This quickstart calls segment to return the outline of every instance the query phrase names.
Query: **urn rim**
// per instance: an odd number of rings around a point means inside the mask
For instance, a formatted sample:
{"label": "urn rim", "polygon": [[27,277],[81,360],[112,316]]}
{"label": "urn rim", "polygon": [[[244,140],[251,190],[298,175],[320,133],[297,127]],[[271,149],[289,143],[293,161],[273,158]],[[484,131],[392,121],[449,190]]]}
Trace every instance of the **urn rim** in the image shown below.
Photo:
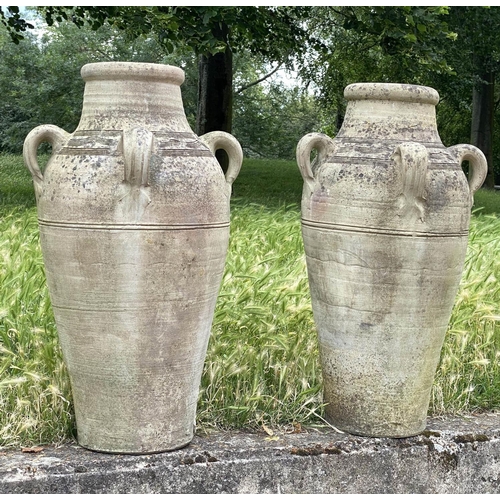
{"label": "urn rim", "polygon": [[411,102],[436,105],[439,101],[439,95],[437,91],[430,87],[410,84],[392,83],[355,83],[347,86],[344,91],[344,96],[348,101],[355,100],[385,100]]}
{"label": "urn rim", "polygon": [[84,65],[81,69],[81,73],[82,79],[86,82],[98,80],[134,80],[160,82],[181,85],[184,81],[185,74],[181,68],[169,65],[151,63],[129,62],[98,62]]}

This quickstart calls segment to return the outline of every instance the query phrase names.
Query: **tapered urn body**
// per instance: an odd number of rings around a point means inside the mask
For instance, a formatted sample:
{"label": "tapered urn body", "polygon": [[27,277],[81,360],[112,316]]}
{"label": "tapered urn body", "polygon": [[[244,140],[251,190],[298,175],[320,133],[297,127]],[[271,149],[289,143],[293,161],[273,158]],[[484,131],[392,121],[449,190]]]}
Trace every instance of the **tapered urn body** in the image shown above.
{"label": "tapered urn body", "polygon": [[[50,124],[35,128],[25,140],[24,159],[33,176],[37,200],[41,244],[49,290],[62,350],[71,380],[79,444],[90,449],[119,453],[151,453],[179,448],[192,440],[200,381],[216,301],[224,267],[229,235],[229,203],[232,183],[241,168],[242,152],[238,142],[229,134],[214,132],[199,138],[190,129],[183,108],[180,87],[185,75],[182,70],[173,66],[122,62],[88,64],[81,69],[86,83],[81,121],[72,135]],[[43,174],[38,167],[36,149],[43,140],[51,143],[54,149]],[[231,161],[225,176],[213,154],[219,148],[227,151]]]}
{"label": "tapered urn body", "polygon": [[[481,186],[487,171],[486,161],[481,151],[471,145],[460,145],[447,148],[442,144],[436,126],[435,109],[439,96],[434,89],[412,85],[365,83],[346,86],[345,95],[348,102],[344,123],[334,140],[322,134],[308,134],[297,145],[297,160],[304,179],[302,203],[302,229],[314,317],[318,332],[327,418],[338,428],[360,435],[400,437],[414,435],[425,428],[432,384],[460,280],[467,247],[472,194]],[[468,181],[461,168],[462,160],[470,160],[471,172]],[[317,150],[317,156],[311,164],[311,150]]]}

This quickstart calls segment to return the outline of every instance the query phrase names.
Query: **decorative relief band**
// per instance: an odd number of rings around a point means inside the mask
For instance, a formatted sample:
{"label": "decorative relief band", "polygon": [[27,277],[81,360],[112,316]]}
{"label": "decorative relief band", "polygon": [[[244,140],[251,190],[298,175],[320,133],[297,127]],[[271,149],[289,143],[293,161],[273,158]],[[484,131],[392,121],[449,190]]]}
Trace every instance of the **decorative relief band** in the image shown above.
{"label": "decorative relief band", "polygon": [[[124,131],[119,130],[99,131],[78,131],[73,134],[66,146],[61,149],[60,154],[67,155],[104,156],[117,156],[123,153],[123,144],[122,140]],[[159,155],[164,156],[185,156],[209,157],[213,156],[211,152],[199,139],[193,132],[175,132],[151,131],[154,136],[154,152]]]}
{"label": "decorative relief band", "polygon": [[[354,161],[358,164],[372,164],[375,162],[388,162],[395,148],[405,141],[390,139],[386,139],[383,143],[375,144],[367,144],[366,139],[349,137],[339,142],[334,155],[328,157],[328,162],[343,163],[351,163]],[[448,169],[453,168],[457,170],[461,168],[460,165],[451,158],[447,161],[447,150],[442,143],[428,142],[419,143],[426,148],[428,153],[429,159],[428,169],[434,170],[438,170],[444,167]]]}
{"label": "decorative relief band", "polygon": [[[342,144],[350,143],[363,145],[367,146],[367,138],[362,136],[357,137],[355,136],[346,136],[339,134],[336,137],[336,139],[342,139]],[[440,149],[445,150],[446,148],[442,142],[430,141],[420,141],[418,142],[427,148],[436,149]],[[384,138],[382,145],[385,144],[396,145],[406,141],[400,139],[392,138]]]}
{"label": "decorative relief band", "polygon": [[[387,164],[390,160],[390,152],[383,155],[370,157],[362,156],[337,155],[330,157],[328,157],[327,162],[331,163],[344,164],[342,163],[348,164],[373,165],[374,163],[383,164]],[[461,170],[461,166],[456,162],[446,162],[433,160],[433,153],[429,152],[429,163],[427,167],[428,170],[440,170],[444,169],[451,170]]]}
{"label": "decorative relief band", "polygon": [[190,156],[209,157],[213,156],[211,152],[194,133],[182,132],[163,132],[159,133],[155,133],[155,151],[162,156]]}
{"label": "decorative relief band", "polygon": [[302,218],[302,225],[307,227],[342,232],[350,232],[399,236],[416,237],[457,238],[468,237],[468,231],[466,231],[455,233],[438,233],[415,231],[407,231],[395,229],[353,226],[329,223],[326,222],[312,221]]}
{"label": "decorative relief band", "polygon": [[96,148],[74,147],[66,147],[61,149],[60,154],[70,156],[76,155],[77,156],[117,156],[117,152],[110,149],[112,148]]}
{"label": "decorative relief band", "polygon": [[229,228],[230,222],[221,222],[201,224],[109,224],[87,223],[64,221],[49,221],[41,219],[38,219],[39,225],[49,227],[72,229],[99,230],[105,231],[128,230],[146,230],[150,231],[167,230],[182,230],[205,229]]}
{"label": "decorative relief band", "polygon": [[194,151],[192,150],[181,150],[165,149],[161,149],[157,148],[156,153],[162,156],[185,157],[213,157],[213,156],[210,150],[203,150],[199,149]]}
{"label": "decorative relief band", "polygon": [[201,142],[195,134],[190,132],[158,132],[154,131],[156,146],[159,149],[172,149],[176,150],[183,149],[194,150],[198,149],[202,146]]}
{"label": "decorative relief band", "polygon": [[66,146],[61,149],[60,154],[69,155],[109,155],[107,156],[117,155],[122,136],[122,131],[105,131],[105,134],[93,131],[76,131],[71,137]]}

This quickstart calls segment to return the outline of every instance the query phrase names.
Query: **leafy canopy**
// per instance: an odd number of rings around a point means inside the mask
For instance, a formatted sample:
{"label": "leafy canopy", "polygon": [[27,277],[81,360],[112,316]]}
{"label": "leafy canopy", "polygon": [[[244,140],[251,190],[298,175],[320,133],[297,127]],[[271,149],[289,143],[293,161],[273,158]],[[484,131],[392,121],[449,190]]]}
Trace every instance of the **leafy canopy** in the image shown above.
{"label": "leafy canopy", "polygon": [[[17,44],[24,38],[22,33],[34,28],[34,25],[26,21],[21,15],[20,10],[18,6],[8,6],[10,7],[0,7],[0,21],[8,30],[10,35],[13,42]],[[7,10],[4,12],[4,8]]]}
{"label": "leafy canopy", "polygon": [[158,6],[80,7],[38,7],[49,25],[65,20],[74,22],[78,26],[89,25],[95,30],[107,22],[126,32],[132,37],[156,35],[168,52],[172,52],[178,45],[186,45],[199,54],[207,55],[223,51],[228,47],[235,53],[244,49],[274,60],[287,60],[296,52],[302,49],[310,37],[304,23],[310,12],[311,7],[184,7]]}

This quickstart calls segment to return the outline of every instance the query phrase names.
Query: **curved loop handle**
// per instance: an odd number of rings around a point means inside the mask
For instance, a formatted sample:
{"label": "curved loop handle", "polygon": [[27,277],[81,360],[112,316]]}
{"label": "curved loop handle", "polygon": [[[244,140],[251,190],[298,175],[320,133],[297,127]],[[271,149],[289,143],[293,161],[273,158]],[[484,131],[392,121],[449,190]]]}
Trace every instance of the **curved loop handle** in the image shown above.
{"label": "curved loop handle", "polygon": [[243,152],[240,144],[235,137],[228,133],[220,131],[214,131],[205,134],[199,138],[211,151],[214,155],[219,148],[225,150],[229,158],[229,163],[227,171],[225,175],[226,181],[230,187],[237,177],[240,171],[243,159]]}
{"label": "curved loop handle", "polygon": [[312,192],[314,185],[314,173],[310,158],[311,153],[315,148],[318,153],[318,157],[314,160],[314,164],[321,164],[334,146],[333,140],[325,134],[321,133],[311,133],[304,136],[297,145],[296,152],[296,160],[300,171],[305,183]]}
{"label": "curved loop handle", "polygon": [[452,146],[446,149],[454,155],[460,166],[463,161],[469,161],[471,169],[468,181],[470,193],[470,206],[472,206],[474,201],[474,194],[483,184],[488,172],[488,166],[486,158],[482,151],[478,148],[474,146],[466,144],[457,144],[459,145]]}
{"label": "curved loop handle", "polygon": [[415,217],[424,222],[425,204],[425,196],[426,180],[428,168],[428,150],[421,144],[413,142],[407,142],[401,144],[396,147],[392,155],[392,159],[397,163],[402,175],[402,193],[399,198],[399,215],[403,217]]}
{"label": "curved loop handle", "polygon": [[30,171],[33,178],[36,198],[38,199],[43,189],[43,175],[39,167],[37,159],[37,150],[39,145],[43,142],[49,142],[53,148],[53,152],[60,148],[70,134],[58,127],[53,125],[42,125],[33,129],[27,136],[24,142],[23,151],[23,157],[25,164]]}

